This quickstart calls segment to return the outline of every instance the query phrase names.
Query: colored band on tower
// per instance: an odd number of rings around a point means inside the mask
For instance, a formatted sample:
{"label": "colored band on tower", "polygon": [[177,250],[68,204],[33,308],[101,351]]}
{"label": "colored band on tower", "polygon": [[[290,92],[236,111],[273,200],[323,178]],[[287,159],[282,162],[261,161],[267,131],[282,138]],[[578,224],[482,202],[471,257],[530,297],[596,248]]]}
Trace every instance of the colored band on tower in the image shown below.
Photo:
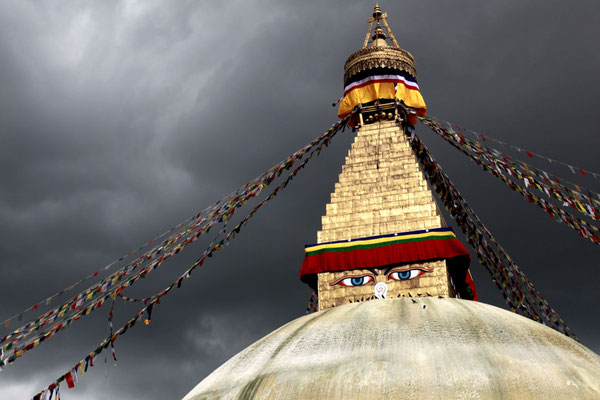
{"label": "colored band on tower", "polygon": [[401,71],[388,68],[379,68],[367,71],[370,74],[358,74],[351,79],[344,89],[344,95],[339,105],[338,116],[341,118],[351,113],[354,107],[360,104],[365,104],[380,99],[397,99],[403,101],[406,106],[419,110],[423,113],[426,111],[426,106],[415,78],[405,71]]}
{"label": "colored band on tower", "polygon": [[470,257],[467,249],[456,237],[451,228],[445,227],[434,229],[415,231],[379,236],[375,236],[349,240],[307,245],[305,247],[305,257],[299,274],[301,280],[310,284],[312,276],[317,273],[343,271],[358,269],[378,268],[400,264],[413,263],[444,259],[449,261],[449,267],[457,267],[462,271],[461,278],[456,279],[457,283],[465,281]]}

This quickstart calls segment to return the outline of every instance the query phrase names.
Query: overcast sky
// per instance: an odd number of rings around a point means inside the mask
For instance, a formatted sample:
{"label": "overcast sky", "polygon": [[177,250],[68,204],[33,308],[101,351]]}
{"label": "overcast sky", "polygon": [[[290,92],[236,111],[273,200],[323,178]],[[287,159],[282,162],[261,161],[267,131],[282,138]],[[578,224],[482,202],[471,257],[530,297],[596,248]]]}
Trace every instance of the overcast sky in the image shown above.
{"label": "overcast sky", "polygon": [[[319,1],[38,1],[8,0],[0,2],[0,303],[0,321],[24,309],[85,276],[202,209],[305,145],[337,120],[331,104],[342,93],[344,61],[362,45],[373,3],[353,0]],[[407,0],[380,2],[400,45],[415,55],[421,90],[432,114],[515,145],[598,172],[600,92],[599,6],[597,1],[451,1]],[[285,191],[260,211],[238,238],[156,307],[150,326],[137,326],[116,342],[118,367],[98,362],[71,391],[63,387],[63,399],[179,399],[224,361],[270,331],[303,314],[311,291],[297,279],[305,243],[312,243],[353,135],[347,132],[339,136]],[[600,352],[598,248],[564,225],[558,224],[420,126],[418,131],[468,201],[539,289],[589,349]],[[0,373],[0,399],[30,398],[93,350],[106,334],[106,306],[29,353]],[[172,282],[204,249],[192,245],[145,281],[125,294],[146,297]],[[503,300],[480,265],[472,264],[481,301],[502,306]],[[118,305],[115,320],[120,326],[135,308]],[[578,182],[599,192],[599,181],[588,177]],[[569,178],[568,169],[556,172]]]}

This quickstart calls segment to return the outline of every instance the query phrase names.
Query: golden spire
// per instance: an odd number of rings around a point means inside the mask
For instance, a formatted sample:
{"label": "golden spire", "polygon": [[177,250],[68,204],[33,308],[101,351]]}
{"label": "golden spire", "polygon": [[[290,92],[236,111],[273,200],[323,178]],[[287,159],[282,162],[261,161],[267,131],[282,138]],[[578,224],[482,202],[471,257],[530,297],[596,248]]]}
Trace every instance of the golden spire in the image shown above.
{"label": "golden spire", "polygon": [[[369,69],[378,68],[393,68],[401,71],[405,71],[415,78],[417,77],[416,72],[414,58],[410,53],[399,46],[397,41],[387,22],[387,13],[383,12],[377,3],[374,8],[372,16],[368,18],[369,26],[362,48],[350,56],[346,62],[344,69],[344,86],[346,86],[351,78],[357,74]],[[392,45],[388,45],[387,38],[391,39]],[[372,43],[369,47],[369,41],[372,37]]]}
{"label": "golden spire", "polygon": [[373,22],[377,21],[375,31],[373,36],[373,40],[372,47],[380,47],[387,46],[386,37],[380,25],[380,20],[383,24],[388,33],[393,45],[393,47],[400,48],[398,43],[387,22],[387,13],[383,13],[378,3],[376,3],[372,16],[367,19],[370,25],[363,44],[363,48],[366,48],[373,29]]}

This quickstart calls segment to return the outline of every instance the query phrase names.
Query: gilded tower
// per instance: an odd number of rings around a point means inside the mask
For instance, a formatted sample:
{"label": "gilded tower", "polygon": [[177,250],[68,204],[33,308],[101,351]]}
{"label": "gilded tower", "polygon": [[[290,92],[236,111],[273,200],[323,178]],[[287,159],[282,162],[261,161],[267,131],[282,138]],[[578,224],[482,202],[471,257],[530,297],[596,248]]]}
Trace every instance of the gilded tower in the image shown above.
{"label": "gilded tower", "polygon": [[300,273],[301,279],[317,290],[319,310],[354,302],[391,297],[412,297],[431,296],[472,298],[475,293],[467,291],[465,280],[470,278],[468,271],[468,253],[446,224],[410,145],[410,137],[414,128],[415,114],[424,112],[426,107],[418,86],[414,57],[399,45],[387,22],[387,16],[377,4],[369,21],[369,28],[362,48],[349,57],[344,66],[344,95],[339,104],[338,116],[345,117],[354,111],[356,115],[351,122],[358,130],[322,220],[322,228],[317,234],[317,244],[306,246],[306,258]]}

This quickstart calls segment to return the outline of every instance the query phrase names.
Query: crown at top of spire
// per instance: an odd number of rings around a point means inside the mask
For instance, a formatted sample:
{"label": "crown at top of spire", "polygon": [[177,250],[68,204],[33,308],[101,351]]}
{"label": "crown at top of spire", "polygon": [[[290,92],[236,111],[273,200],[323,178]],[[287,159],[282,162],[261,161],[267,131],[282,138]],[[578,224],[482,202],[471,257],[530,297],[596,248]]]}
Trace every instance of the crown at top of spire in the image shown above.
{"label": "crown at top of spire", "polygon": [[[378,3],[376,3],[372,16],[368,18],[369,25],[369,29],[366,36],[364,41],[363,48],[366,48],[372,31],[373,31],[372,42],[372,47],[381,47],[388,46],[386,39],[386,35],[381,27],[380,22],[382,22],[394,47],[399,48],[398,42],[397,41],[387,22],[387,13],[383,13]],[[373,23],[376,22],[375,30],[373,30]]]}
{"label": "crown at top of spire", "polygon": [[[344,86],[347,86],[353,79],[369,73],[369,71],[377,72],[394,73],[404,71],[414,78],[416,78],[416,71],[414,57],[407,51],[400,47],[387,21],[387,13],[383,12],[378,3],[374,7],[372,15],[368,18],[369,26],[362,48],[349,57],[345,65]],[[392,43],[388,44],[388,39]]]}

